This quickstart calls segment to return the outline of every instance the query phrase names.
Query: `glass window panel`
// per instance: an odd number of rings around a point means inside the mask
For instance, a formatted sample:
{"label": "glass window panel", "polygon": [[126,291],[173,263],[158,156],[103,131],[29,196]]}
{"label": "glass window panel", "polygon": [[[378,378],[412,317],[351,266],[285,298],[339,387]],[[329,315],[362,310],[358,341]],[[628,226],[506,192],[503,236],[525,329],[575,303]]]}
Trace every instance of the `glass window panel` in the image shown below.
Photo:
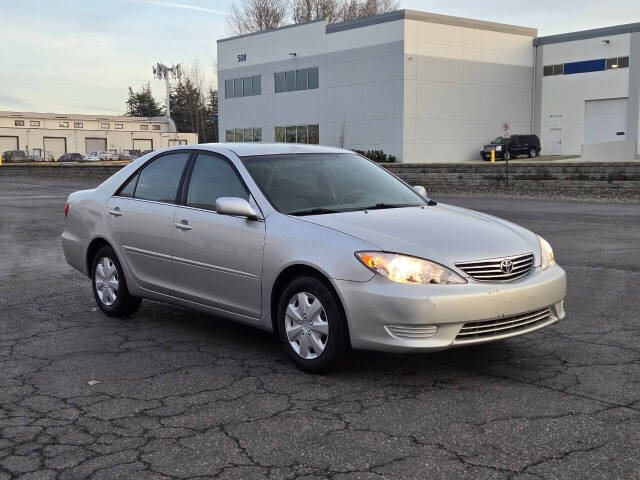
{"label": "glass window panel", "polygon": [[307,132],[307,127],[306,125],[304,126],[297,126],[297,143],[304,143],[304,144],[308,143]]}
{"label": "glass window panel", "polygon": [[302,70],[297,70],[296,73],[296,90],[306,90],[307,88],[307,84],[308,72],[307,68]]}
{"label": "glass window panel", "polygon": [[261,95],[261,78],[260,74],[252,77],[253,89],[253,95]]}
{"label": "glass window panel", "polygon": [[628,68],[629,66],[629,57],[627,56],[623,57],[620,57],[618,60],[618,68]]}
{"label": "glass window panel", "polygon": [[286,131],[285,127],[275,127],[275,141],[278,142],[285,142],[286,140]]}
{"label": "glass window panel", "polygon": [[235,129],[235,141],[238,142],[243,142],[244,140],[244,130],[242,129]]}
{"label": "glass window panel", "polygon": [[254,141],[253,136],[253,128],[248,128],[244,129],[244,141],[247,142],[252,142]]}
{"label": "glass window panel", "polygon": [[175,153],[177,154],[164,155],[154,160],[141,171],[135,192],[135,198],[143,199],[162,202],[174,203],[182,172],[189,156],[189,152]]}
{"label": "glass window panel", "polygon": [[308,128],[308,143],[311,144],[319,144],[319,125],[309,125]]}
{"label": "glass window panel", "polygon": [[225,98],[233,98],[234,96],[234,84],[233,80],[225,80]]}
{"label": "glass window panel", "polygon": [[243,96],[249,96],[253,95],[252,78],[253,77],[244,77],[243,80]]}
{"label": "glass window panel", "polygon": [[275,83],[275,93],[280,93],[285,91],[285,76],[284,72],[277,72],[279,73],[275,73],[274,77]]}
{"label": "glass window panel", "polygon": [[611,58],[606,60],[606,69],[613,69],[618,68],[618,58]]}
{"label": "glass window panel", "polygon": [[242,97],[243,95],[243,82],[242,78],[239,78],[234,80],[234,97]]}
{"label": "glass window panel", "polygon": [[254,138],[254,142],[262,142],[262,128],[254,128],[253,130]]}
{"label": "glass window panel", "polygon": [[290,91],[294,91],[295,89],[296,84],[295,71],[287,71],[289,72],[285,72],[285,91],[289,92]]}
{"label": "glass window panel", "polygon": [[319,67],[316,67],[308,69],[308,89],[315,89],[319,88]]}
{"label": "glass window panel", "polygon": [[226,133],[225,138],[226,142],[234,142],[235,140],[235,134],[234,130],[226,130]]}
{"label": "glass window panel", "polygon": [[196,160],[188,187],[187,200],[187,205],[200,208],[215,210],[215,203],[218,198],[223,197],[238,197],[249,200],[249,196],[242,182],[233,167],[226,161],[210,155],[199,154]]}
{"label": "glass window panel", "polygon": [[286,142],[289,143],[296,143],[296,139],[297,127],[295,126],[289,126],[291,127],[286,127]]}
{"label": "glass window panel", "polygon": [[564,72],[564,64],[558,64],[553,66],[553,74],[556,75],[562,75]]}
{"label": "glass window panel", "polygon": [[548,65],[543,67],[543,75],[545,76],[549,76],[553,75],[553,65]]}

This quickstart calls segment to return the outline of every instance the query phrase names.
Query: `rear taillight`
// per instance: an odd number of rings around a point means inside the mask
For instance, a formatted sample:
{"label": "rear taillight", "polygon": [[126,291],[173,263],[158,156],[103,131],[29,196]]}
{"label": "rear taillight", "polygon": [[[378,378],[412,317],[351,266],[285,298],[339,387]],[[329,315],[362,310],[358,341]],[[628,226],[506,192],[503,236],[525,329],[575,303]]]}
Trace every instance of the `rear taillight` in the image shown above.
{"label": "rear taillight", "polygon": [[64,212],[65,214],[65,218],[67,218],[69,210],[69,203],[67,202],[65,206]]}

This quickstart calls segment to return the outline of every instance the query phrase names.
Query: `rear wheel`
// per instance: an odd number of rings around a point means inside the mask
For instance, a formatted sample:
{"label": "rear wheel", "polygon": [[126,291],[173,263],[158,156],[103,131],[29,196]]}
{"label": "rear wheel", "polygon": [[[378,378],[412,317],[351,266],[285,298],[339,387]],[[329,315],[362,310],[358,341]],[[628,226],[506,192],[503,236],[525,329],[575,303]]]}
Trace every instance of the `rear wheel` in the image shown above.
{"label": "rear wheel", "polygon": [[535,158],[537,155],[537,151],[533,146],[529,151],[529,158]]}
{"label": "rear wheel", "polygon": [[283,347],[291,359],[303,370],[318,373],[327,371],[336,365],[346,352],[348,347],[346,321],[344,314],[338,300],[330,289],[318,279],[304,276],[293,280],[281,294],[277,310],[278,332]]}
{"label": "rear wheel", "polygon": [[119,261],[113,249],[108,246],[101,247],[94,257],[92,264],[92,286],[95,299],[98,305],[103,312],[109,316],[117,317],[129,315],[137,311],[141,303],[141,298],[130,296],[127,286],[125,277]]}

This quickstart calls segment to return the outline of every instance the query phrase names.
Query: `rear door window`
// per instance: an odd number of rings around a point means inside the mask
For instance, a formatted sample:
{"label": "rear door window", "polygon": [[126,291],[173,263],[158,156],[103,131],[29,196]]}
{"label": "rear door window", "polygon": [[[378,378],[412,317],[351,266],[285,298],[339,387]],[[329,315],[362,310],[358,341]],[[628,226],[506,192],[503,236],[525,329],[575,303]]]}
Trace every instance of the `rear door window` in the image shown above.
{"label": "rear door window", "polygon": [[164,155],[157,157],[141,170],[135,189],[134,198],[169,203],[175,203],[178,189],[183,171],[191,152],[186,151],[182,152]]}

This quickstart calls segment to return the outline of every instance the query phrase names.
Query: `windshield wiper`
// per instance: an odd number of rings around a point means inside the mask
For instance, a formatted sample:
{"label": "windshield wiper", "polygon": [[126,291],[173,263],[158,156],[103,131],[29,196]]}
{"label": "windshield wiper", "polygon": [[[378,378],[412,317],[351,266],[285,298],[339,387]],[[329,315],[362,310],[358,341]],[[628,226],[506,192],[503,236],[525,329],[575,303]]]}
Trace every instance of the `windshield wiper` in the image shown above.
{"label": "windshield wiper", "polygon": [[418,204],[397,204],[381,203],[377,203],[377,204],[365,207],[359,208],[359,210],[367,210],[386,209],[397,208],[410,207],[421,206]]}
{"label": "windshield wiper", "polygon": [[290,212],[288,212],[288,215],[298,216],[322,214],[339,213],[339,211],[325,208],[313,208],[311,209],[301,210]]}

